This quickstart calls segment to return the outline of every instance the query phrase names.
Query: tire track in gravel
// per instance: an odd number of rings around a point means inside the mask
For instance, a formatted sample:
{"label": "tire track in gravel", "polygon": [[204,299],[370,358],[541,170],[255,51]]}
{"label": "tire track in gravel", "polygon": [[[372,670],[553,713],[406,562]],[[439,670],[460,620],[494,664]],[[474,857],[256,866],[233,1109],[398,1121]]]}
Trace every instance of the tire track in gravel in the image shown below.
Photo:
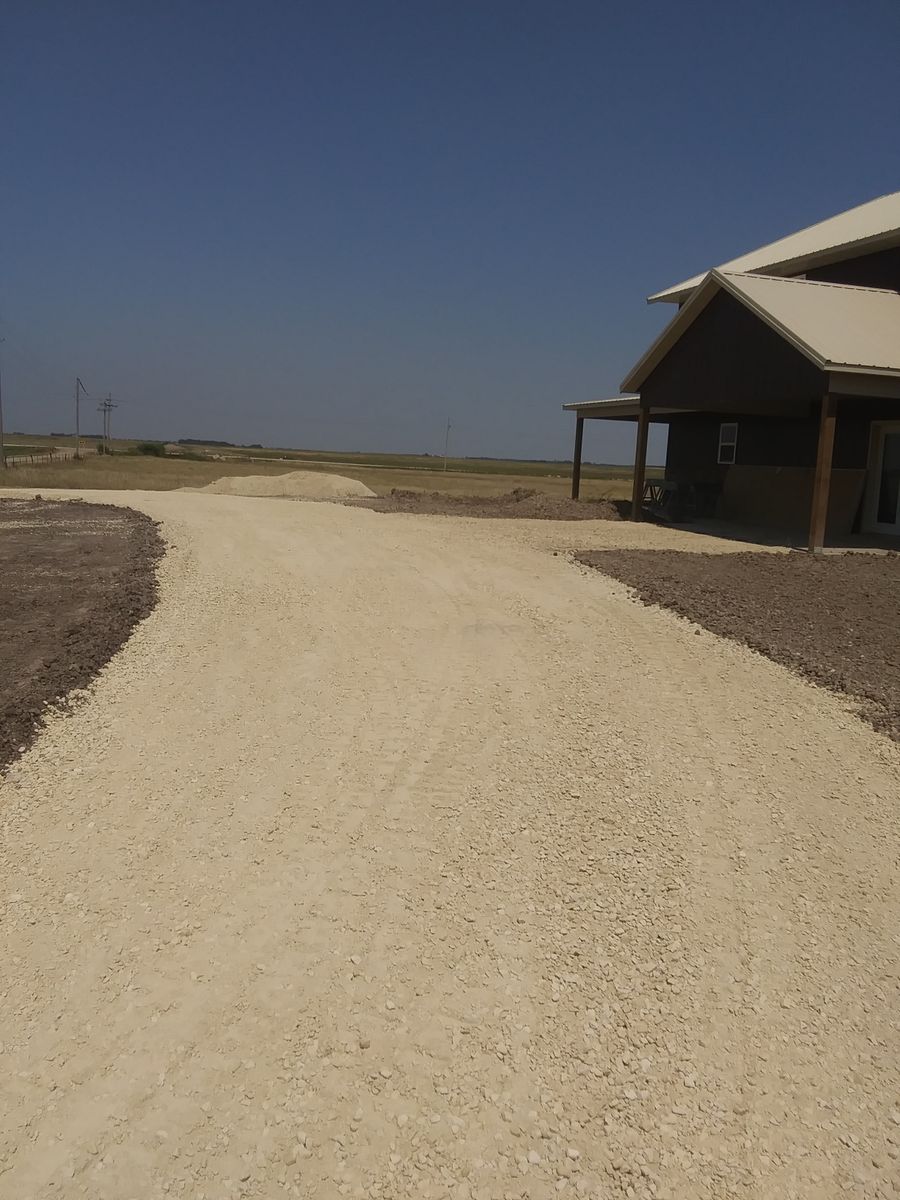
{"label": "tire track in gravel", "polygon": [[[552,526],[381,517],[335,506],[207,496],[127,496],[163,522],[174,547],[162,566],[162,604],[98,680],[85,707],[51,726],[5,785],[0,803],[4,977],[0,1029],[8,1070],[0,1117],[0,1197],[365,1197],[542,1200],[560,1193],[591,1197],[887,1196],[897,1175],[896,900],[898,753],[831,698],[756,656],[630,601],[621,586],[551,556]],[[664,539],[670,533],[583,524],[578,537]]]}

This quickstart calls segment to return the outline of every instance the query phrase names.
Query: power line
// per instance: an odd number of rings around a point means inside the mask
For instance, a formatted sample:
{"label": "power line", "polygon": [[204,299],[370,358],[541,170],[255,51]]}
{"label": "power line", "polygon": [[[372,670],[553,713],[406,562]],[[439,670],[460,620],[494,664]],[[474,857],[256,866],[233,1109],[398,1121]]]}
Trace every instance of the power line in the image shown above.
{"label": "power line", "polygon": [[108,394],[107,398],[100,403],[97,410],[103,414],[103,437],[104,453],[108,454],[111,453],[111,414],[112,410],[118,407],[118,403],[111,400],[111,395]]}

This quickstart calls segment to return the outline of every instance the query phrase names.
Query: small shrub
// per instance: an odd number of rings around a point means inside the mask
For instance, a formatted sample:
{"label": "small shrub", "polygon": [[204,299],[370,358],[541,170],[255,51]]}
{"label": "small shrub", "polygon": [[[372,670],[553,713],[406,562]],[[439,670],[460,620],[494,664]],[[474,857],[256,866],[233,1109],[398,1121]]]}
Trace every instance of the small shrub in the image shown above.
{"label": "small shrub", "polygon": [[144,441],[137,444],[134,449],[135,454],[158,457],[164,457],[166,453],[164,443]]}

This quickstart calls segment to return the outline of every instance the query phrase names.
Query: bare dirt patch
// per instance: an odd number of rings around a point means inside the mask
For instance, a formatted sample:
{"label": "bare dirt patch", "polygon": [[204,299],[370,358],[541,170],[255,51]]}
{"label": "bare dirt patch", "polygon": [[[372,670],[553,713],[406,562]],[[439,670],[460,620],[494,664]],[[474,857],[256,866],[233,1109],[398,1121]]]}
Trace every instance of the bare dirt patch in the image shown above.
{"label": "bare dirt patch", "polygon": [[394,488],[387,496],[361,500],[352,499],[347,502],[356,506],[368,508],[378,512],[458,516],[486,518],[570,520],[621,520],[623,515],[621,503],[603,499],[574,501],[529,488],[516,488],[509,492],[493,496],[448,494],[436,491],[428,492]]}
{"label": "bare dirt patch", "polygon": [[578,554],[576,559],[627,584],[644,603],[668,608],[715,633],[740,642],[818,683],[859,701],[860,714],[881,731],[900,741],[900,654],[897,632],[900,627],[900,555],[851,554],[820,557],[798,554],[745,553],[717,555],[671,551],[614,550]]}
{"label": "bare dirt patch", "polygon": [[0,502],[0,549],[3,571],[0,581],[0,768],[7,764],[34,739],[47,704],[86,684],[125,642],[135,624],[151,612],[157,595],[155,564],[164,547],[153,520],[141,513],[117,506],[60,501],[5,499]]}

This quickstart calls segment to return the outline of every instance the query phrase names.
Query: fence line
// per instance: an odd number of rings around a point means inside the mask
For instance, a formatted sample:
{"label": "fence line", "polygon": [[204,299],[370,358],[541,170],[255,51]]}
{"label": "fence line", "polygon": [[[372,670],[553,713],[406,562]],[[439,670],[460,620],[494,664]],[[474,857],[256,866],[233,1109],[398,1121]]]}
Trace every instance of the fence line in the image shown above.
{"label": "fence line", "polygon": [[46,452],[22,455],[9,454],[8,450],[5,459],[7,467],[13,467],[72,460],[76,457],[73,450],[51,450]]}

